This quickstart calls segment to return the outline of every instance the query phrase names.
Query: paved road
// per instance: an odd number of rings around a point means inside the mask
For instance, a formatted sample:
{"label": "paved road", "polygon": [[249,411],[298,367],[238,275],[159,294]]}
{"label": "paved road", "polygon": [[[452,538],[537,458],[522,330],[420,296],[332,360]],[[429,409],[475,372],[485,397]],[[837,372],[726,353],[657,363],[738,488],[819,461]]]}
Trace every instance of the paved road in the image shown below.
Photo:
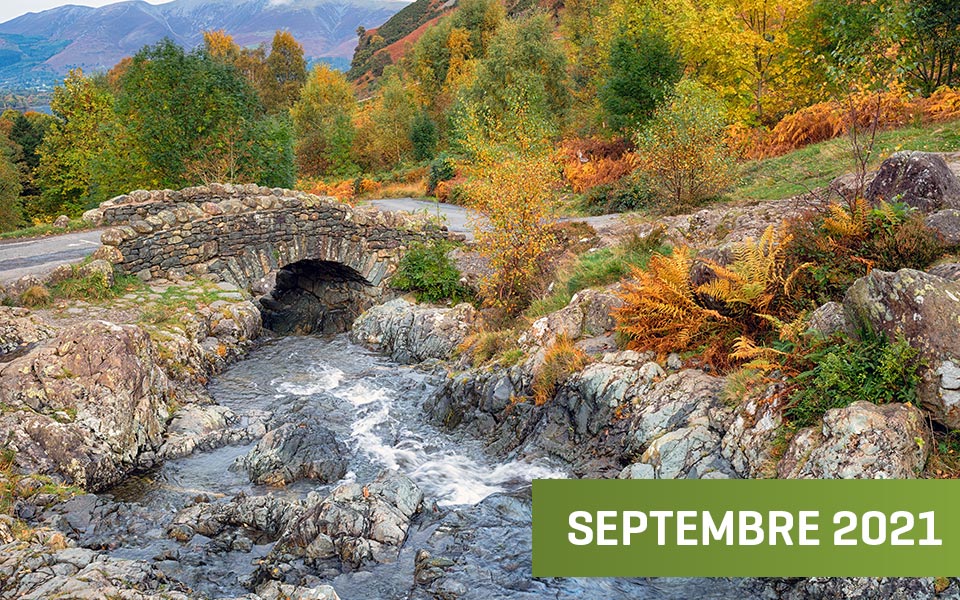
{"label": "paved road", "polygon": [[384,211],[393,212],[401,211],[415,213],[425,213],[432,216],[440,216],[449,231],[464,234],[468,239],[472,239],[472,230],[467,223],[471,212],[463,207],[431,201],[421,200],[410,198],[401,198],[397,199],[391,199],[375,200],[370,203]]}
{"label": "paved road", "polygon": [[36,275],[44,274],[60,264],[80,260],[93,253],[100,245],[101,230],[91,231],[32,239],[4,241],[0,242],[0,283],[7,283],[29,274]]}

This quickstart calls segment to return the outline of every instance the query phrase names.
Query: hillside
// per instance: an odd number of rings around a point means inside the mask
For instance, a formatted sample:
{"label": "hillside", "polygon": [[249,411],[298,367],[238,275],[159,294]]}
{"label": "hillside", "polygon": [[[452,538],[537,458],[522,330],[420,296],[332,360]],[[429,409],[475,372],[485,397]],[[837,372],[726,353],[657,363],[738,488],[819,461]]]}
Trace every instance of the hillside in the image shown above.
{"label": "hillside", "polygon": [[[381,75],[385,67],[398,62],[408,48],[414,44],[423,32],[445,15],[457,10],[458,0],[417,0],[394,15],[378,28],[365,31],[355,49],[348,74],[349,78],[361,85],[368,83]],[[552,11],[555,15],[563,3],[557,0],[501,0],[509,16],[516,16],[535,9]]]}
{"label": "hillside", "polygon": [[269,42],[276,30],[287,29],[303,44],[307,59],[332,61],[336,66],[345,66],[354,49],[358,27],[372,27],[382,24],[408,3],[403,0],[295,0],[284,2],[273,0],[208,1],[182,0],[156,5],[134,0],[96,8],[76,6],[65,6],[43,12],[27,14],[0,25],[0,89],[42,89],[61,79],[69,69],[79,67],[87,71],[103,71],[147,45],[168,37],[186,48],[191,48],[201,43],[203,30],[224,29],[240,44],[246,46]]}

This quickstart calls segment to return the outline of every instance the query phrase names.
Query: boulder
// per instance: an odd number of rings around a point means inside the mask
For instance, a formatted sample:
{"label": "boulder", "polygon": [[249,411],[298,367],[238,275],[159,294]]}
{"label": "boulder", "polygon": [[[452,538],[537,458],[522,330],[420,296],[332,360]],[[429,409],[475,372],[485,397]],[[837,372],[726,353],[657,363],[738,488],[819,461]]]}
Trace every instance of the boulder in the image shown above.
{"label": "boulder", "polygon": [[109,598],[123,598],[129,600],[187,600],[193,596],[187,587],[170,579],[158,568],[147,562],[112,558],[89,549],[79,548],[58,549],[36,544],[12,543],[0,547],[0,597],[24,600],[45,600],[51,598],[94,599]]}
{"label": "boulder", "polygon": [[951,246],[955,246],[960,245],[960,210],[954,209],[946,209],[933,213],[926,217],[925,224],[931,229],[938,233],[945,243]]}
{"label": "boulder", "polygon": [[546,347],[555,342],[558,337],[563,336],[573,340],[600,335],[614,329],[616,323],[610,312],[623,304],[621,299],[611,293],[587,289],[574,295],[567,307],[543,317],[534,322],[518,341],[522,344]]}
{"label": "boulder", "polygon": [[286,423],[268,432],[248,454],[239,458],[235,464],[236,468],[246,470],[252,483],[276,486],[283,486],[301,479],[312,479],[327,483],[336,482],[344,476],[347,470],[346,447],[336,439],[335,434],[324,426],[315,418],[300,422]]}
{"label": "boulder", "polygon": [[919,389],[919,400],[939,421],[951,428],[960,428],[960,382],[953,375],[960,364],[960,336],[956,335],[960,322],[960,282],[949,281],[927,273],[906,269],[893,273],[875,270],[868,276],[857,280],[846,293],[843,304],[847,316],[855,330],[865,329],[885,334],[891,341],[901,336],[920,352],[926,364],[921,373],[922,379]]}
{"label": "boulder", "polygon": [[304,515],[303,504],[280,497],[272,496],[239,496],[224,504],[200,502],[187,507],[176,514],[167,529],[167,535],[182,542],[189,542],[195,534],[211,538],[219,536],[230,528],[242,528],[262,534],[274,541],[291,525]]}
{"label": "boulder", "polygon": [[53,226],[57,228],[64,229],[68,228],[71,223],[71,218],[65,215],[61,215],[54,221]]}
{"label": "boulder", "polygon": [[777,468],[779,478],[824,479],[901,479],[916,478],[926,463],[930,445],[930,436],[922,412],[915,407],[899,403],[880,406],[859,400],[847,407],[828,410],[824,416],[822,428],[808,428],[800,431],[793,438]]}
{"label": "boulder", "polygon": [[185,457],[197,450],[210,450],[229,445],[245,443],[262,437],[267,432],[261,420],[253,419],[241,427],[241,418],[227,407],[211,405],[187,404],[179,409],[174,415],[167,429],[167,438],[159,453],[161,457],[166,460]]}
{"label": "boulder", "polygon": [[0,306],[0,361],[4,360],[6,356],[21,350],[28,346],[49,338],[53,335],[53,330],[38,317],[30,311],[24,308]]}
{"label": "boulder", "polygon": [[104,214],[102,209],[98,208],[94,208],[83,213],[82,219],[85,223],[97,227],[104,225]]}
{"label": "boulder", "polygon": [[325,500],[309,509],[291,525],[277,543],[272,554],[307,558],[315,561],[336,560],[355,569],[370,562],[381,563],[394,562],[406,538],[411,519],[421,509],[423,498],[421,490],[405,475],[385,470],[370,484],[349,483],[336,487]]}
{"label": "boulder", "polygon": [[848,330],[848,325],[843,305],[837,302],[829,302],[815,309],[810,315],[807,329],[818,332],[821,336],[828,337]]}
{"label": "boulder", "polygon": [[947,165],[943,158],[935,154],[921,152],[903,151],[894,154],[882,163],[875,178],[866,191],[866,198],[872,202],[887,201],[900,201],[927,213],[931,213],[946,208],[960,208],[960,182]]}
{"label": "boulder", "polygon": [[728,430],[724,433],[721,444],[722,456],[731,463],[732,468],[743,478],[762,478],[770,475],[775,468],[775,444],[781,433],[783,396],[769,394],[760,399],[750,398],[738,406],[734,413],[734,417]]}
{"label": "boulder", "polygon": [[951,281],[960,281],[960,263],[954,262],[937,265],[928,269],[926,273]]}
{"label": "boulder", "polygon": [[471,305],[464,303],[452,308],[440,308],[417,305],[400,298],[372,308],[361,315],[353,324],[351,336],[354,341],[380,352],[388,354],[397,362],[411,364],[430,359],[448,359],[467,337],[482,327],[482,318],[477,310]]}
{"label": "boulder", "polygon": [[137,326],[120,326],[100,321],[90,321],[63,328],[53,340],[8,363],[0,365],[0,402],[6,409],[0,419],[0,437],[15,454],[15,467],[19,472],[54,475],[65,482],[92,490],[101,490],[117,483],[133,470],[154,464],[169,412],[168,402],[169,386],[166,376],[156,364],[153,344],[147,334]]}

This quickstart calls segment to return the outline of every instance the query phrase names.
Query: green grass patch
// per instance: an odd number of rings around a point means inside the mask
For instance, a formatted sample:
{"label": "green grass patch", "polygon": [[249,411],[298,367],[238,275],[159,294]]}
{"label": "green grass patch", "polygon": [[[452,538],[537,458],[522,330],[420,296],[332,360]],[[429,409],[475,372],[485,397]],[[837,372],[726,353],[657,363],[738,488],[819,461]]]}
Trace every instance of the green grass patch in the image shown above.
{"label": "green grass patch", "polygon": [[[836,177],[856,170],[849,137],[843,137],[808,146],[782,156],[744,163],[741,167],[740,183],[724,197],[734,200],[773,200],[787,198],[829,185]],[[932,152],[957,151],[960,147],[960,120],[951,123],[916,126],[879,132],[876,137],[873,156],[869,167],[874,170],[886,158],[899,150],[912,150]]]}
{"label": "green grass patch", "polygon": [[663,241],[663,231],[655,228],[648,236],[632,234],[615,247],[599,249],[581,254],[570,266],[559,271],[553,286],[553,291],[544,297],[534,301],[524,314],[527,318],[536,319],[561,309],[568,305],[574,294],[585,289],[610,285],[628,276],[634,268],[645,269],[653,253],[668,254],[672,251]]}
{"label": "green grass patch", "polygon": [[71,220],[69,225],[65,228],[56,227],[51,224],[44,224],[0,233],[0,240],[7,239],[13,239],[42,237],[89,230],[98,228],[78,218]]}

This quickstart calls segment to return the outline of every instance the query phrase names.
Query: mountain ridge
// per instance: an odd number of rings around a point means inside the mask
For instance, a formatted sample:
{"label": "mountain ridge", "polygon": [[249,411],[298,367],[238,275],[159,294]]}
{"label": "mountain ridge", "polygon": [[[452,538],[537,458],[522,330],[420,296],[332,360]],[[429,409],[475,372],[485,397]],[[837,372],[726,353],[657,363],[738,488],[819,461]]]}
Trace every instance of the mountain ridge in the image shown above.
{"label": "mountain ridge", "polygon": [[137,0],[127,0],[97,8],[69,5],[35,13],[28,13],[0,24],[0,90],[35,90],[49,88],[74,67],[90,72],[106,71],[124,57],[166,37],[186,48],[192,48],[202,43],[202,31],[223,28],[243,47],[269,43],[277,29],[289,30],[303,46],[308,60],[324,60],[339,66],[347,66],[355,48],[358,27],[377,27],[410,3],[404,0],[244,0],[237,2],[222,0],[177,0],[157,5]]}

